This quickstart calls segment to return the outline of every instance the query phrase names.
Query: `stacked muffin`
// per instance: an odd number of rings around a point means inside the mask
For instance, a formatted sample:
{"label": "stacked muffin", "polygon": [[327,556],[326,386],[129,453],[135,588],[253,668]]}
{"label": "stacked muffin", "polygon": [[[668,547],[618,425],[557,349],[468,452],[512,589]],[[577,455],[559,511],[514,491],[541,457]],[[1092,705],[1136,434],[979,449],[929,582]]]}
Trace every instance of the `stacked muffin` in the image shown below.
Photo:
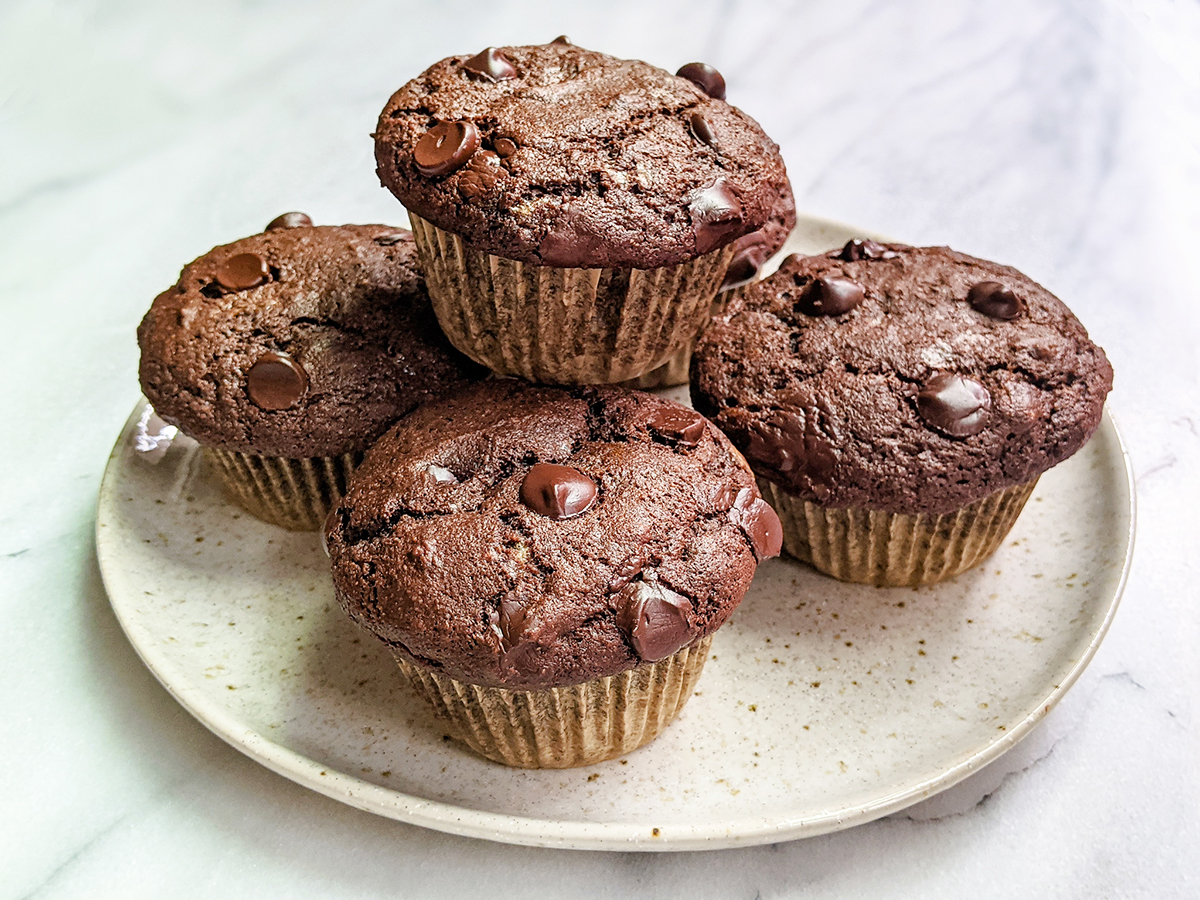
{"label": "stacked muffin", "polygon": [[[563,38],[546,45],[487,49],[438,62],[390,97],[374,133],[378,176],[408,210],[412,232],[381,226],[315,227],[300,213],[280,217],[262,234],[218,248],[186,267],[177,285],[156,299],[140,329],[142,387],[160,415],[203,443],[234,498],[256,515],[289,528],[323,527],[336,595],[348,614],[387,645],[413,685],[472,750],[508,765],[571,767],[623,754],[650,740],[678,714],[703,666],[713,634],[741,602],[758,564],[786,547],[792,555],[844,580],[913,585],[949,576],[988,555],[1007,531],[1041,471],[1077,450],[1096,427],[1112,371],[1065,306],[1016,271],[949,252],[855,242],[822,258],[790,258],[775,277],[754,281],[795,224],[794,202],[778,147],[726,97],[721,74],[698,62],[671,73],[573,46]],[[683,383],[690,364],[695,410],[629,388]]]}

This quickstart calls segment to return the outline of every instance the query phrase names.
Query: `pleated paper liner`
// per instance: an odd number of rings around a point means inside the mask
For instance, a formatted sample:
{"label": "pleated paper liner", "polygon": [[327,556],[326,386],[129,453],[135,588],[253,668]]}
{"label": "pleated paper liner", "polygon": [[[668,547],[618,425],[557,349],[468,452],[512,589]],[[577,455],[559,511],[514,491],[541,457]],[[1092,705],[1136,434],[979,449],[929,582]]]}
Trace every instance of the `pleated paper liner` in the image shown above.
{"label": "pleated paper liner", "polygon": [[762,493],[779,515],[784,529],[784,548],[790,555],[839,580],[881,586],[916,586],[932,584],[965,571],[993,554],[1010,530],[1035,487],[1037,479],[995,493],[951,513],[909,515],[862,509],[829,509],[791,495],[764,478],[757,479]]}
{"label": "pleated paper liner", "polygon": [[292,531],[313,531],[321,528],[328,513],[345,491],[350,474],[363,458],[363,453],[357,452],[339,456],[298,459],[259,456],[213,447],[204,447],[205,453],[220,474],[226,490],[243,509],[260,519]]}
{"label": "pleated paper liner", "polygon": [[470,248],[457,236],[431,225],[410,211],[411,224],[435,313],[442,328],[455,348],[499,374],[550,384],[605,384],[625,381],[653,370],[691,343],[709,318],[709,310],[735,249],[733,244],[680,265],[648,269],[550,267],[523,263]]}
{"label": "pleated paper liner", "polygon": [[565,768],[589,765],[626,754],[654,739],[673,720],[690,697],[708,656],[712,638],[708,635],[659,662],[645,664],[619,674],[571,686],[531,692],[467,684],[411,662],[396,654],[397,663],[415,689],[449,727],[453,737],[488,759],[510,766],[528,768]]}

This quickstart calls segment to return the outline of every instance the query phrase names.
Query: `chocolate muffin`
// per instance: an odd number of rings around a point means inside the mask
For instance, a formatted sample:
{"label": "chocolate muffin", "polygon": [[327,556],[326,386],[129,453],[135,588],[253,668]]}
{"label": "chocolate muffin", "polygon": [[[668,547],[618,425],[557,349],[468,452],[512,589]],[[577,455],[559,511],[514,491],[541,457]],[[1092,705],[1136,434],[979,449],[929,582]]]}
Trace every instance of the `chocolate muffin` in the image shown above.
{"label": "chocolate muffin", "polygon": [[940,247],[921,248],[853,240],[840,250],[814,257],[792,257],[708,331],[695,352],[691,374],[693,403],[716,422],[744,453],[783,520],[787,552],[840,579],[886,585],[931,583],[962,571],[991,554],[1006,534],[1042,472],[1078,451],[1096,429],[1113,376],[1109,362],[1065,304],[1017,270]]}
{"label": "chocolate muffin", "polygon": [[313,226],[303,213],[289,213],[274,220],[263,233],[215,248],[184,268],[177,284],[158,296],[138,329],[141,386],[158,414],[204,445],[237,501],[260,518],[296,530],[317,529],[365,448],[397,419],[421,403],[483,377],[484,371],[450,347],[435,323],[409,231],[382,225]]}
{"label": "chocolate muffin", "polygon": [[395,93],[381,113],[374,143],[380,179],[409,210],[439,321],[459,349],[498,372],[551,383],[617,382],[651,370],[692,339],[707,317],[709,303],[722,282],[737,239],[767,224],[787,179],[777,147],[749,117],[699,85],[719,93],[714,79],[678,77],[642,62],[623,60],[563,43],[494,49],[442,60]]}
{"label": "chocolate muffin", "polygon": [[387,644],[416,688],[451,723],[458,738],[486,757],[512,765],[560,767],[586,764],[630,751],[653,737],[682,708],[703,665],[711,636],[739,604],[760,559],[779,554],[781,538],[777,516],[761,498],[746,464],[719,431],[691,409],[650,395],[610,388],[540,389],[507,380],[489,382],[441,403],[426,405],[401,421],[372,447],[325,527],[337,599],[353,619]]}

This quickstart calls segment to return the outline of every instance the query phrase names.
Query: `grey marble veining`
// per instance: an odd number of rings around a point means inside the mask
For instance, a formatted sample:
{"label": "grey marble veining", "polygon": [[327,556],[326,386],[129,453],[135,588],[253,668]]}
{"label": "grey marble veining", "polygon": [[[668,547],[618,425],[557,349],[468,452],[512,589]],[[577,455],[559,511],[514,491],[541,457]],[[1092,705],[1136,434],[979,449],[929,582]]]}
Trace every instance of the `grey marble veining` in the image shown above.
{"label": "grey marble veining", "polygon": [[[1200,499],[1200,306],[1193,259],[1200,236],[1200,7],[1192,0],[837,3],[468,3],[92,2],[15,1],[0,7],[0,299],[5,337],[0,526],[0,723],[0,897],[421,896],[1003,897],[1190,897],[1200,892],[1200,738],[1197,734],[1200,612],[1194,518]],[[578,43],[672,67],[699,57],[724,71],[732,98],[780,141],[802,208],[918,243],[941,243],[1017,265],[1067,300],[1112,358],[1118,379],[1111,402],[1138,472],[1139,535],[1131,581],[1110,635],[1078,685],[1027,742],[951,795],[860,829],[775,847],[653,857],[531,850],[440,835],[357,812],[278,778],[213,738],[153,681],[119,631],[100,583],[91,542],[97,487],[112,440],[137,396],[135,324],[187,260],[297,207],[320,221],[404,221],[399,208],[373,177],[369,131],[388,94],[436,58],[486,45],[547,40],[564,31]]]}

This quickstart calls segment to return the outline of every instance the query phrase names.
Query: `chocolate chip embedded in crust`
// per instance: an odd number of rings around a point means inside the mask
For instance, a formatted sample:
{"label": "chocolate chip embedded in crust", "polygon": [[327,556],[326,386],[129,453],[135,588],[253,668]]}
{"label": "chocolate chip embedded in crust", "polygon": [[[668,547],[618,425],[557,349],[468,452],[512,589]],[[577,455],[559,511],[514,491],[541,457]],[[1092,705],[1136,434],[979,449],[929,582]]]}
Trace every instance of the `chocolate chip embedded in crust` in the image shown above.
{"label": "chocolate chip embedded in crust", "polygon": [[463,166],[479,147],[481,141],[479,132],[473,121],[465,119],[453,122],[440,122],[428,130],[414,146],[413,157],[419,171],[426,176],[438,176],[448,174]]}
{"label": "chocolate chip embedded in crust", "polygon": [[492,151],[482,150],[475,154],[467,165],[466,170],[459,176],[458,189],[461,196],[468,201],[476,200],[492,190],[501,172],[499,156]]}
{"label": "chocolate chip embedded in crust", "polygon": [[858,261],[864,259],[883,259],[892,258],[897,255],[894,251],[890,251],[883,245],[875,241],[867,239],[851,239],[843,247],[837,257],[845,261]]}
{"label": "chocolate chip embedded in crust", "polygon": [[677,71],[676,75],[691,81],[709,96],[715,99],[724,100],[726,96],[726,86],[724,78],[719,71],[710,65],[699,62],[695,62],[684,65]]}
{"label": "chocolate chip embedded in crust", "polygon": [[728,513],[730,520],[739,526],[749,540],[758,560],[779,556],[782,546],[782,525],[776,513],[756,491],[748,488],[743,488],[737,494],[733,504]]}
{"label": "chocolate chip embedded in crust", "polygon": [[699,414],[685,407],[663,407],[656,411],[647,423],[650,428],[665,438],[683,447],[696,447],[706,430],[706,420]]}
{"label": "chocolate chip embedded in crust", "polygon": [[302,212],[288,212],[274,218],[266,227],[265,231],[271,231],[290,228],[303,227],[311,227],[313,223],[312,219],[306,214]]}
{"label": "chocolate chip embedded in crust", "polygon": [[1010,320],[1017,317],[1022,312],[1023,304],[1016,294],[999,282],[991,281],[983,281],[972,286],[968,292],[967,301],[977,311],[995,319]]}
{"label": "chocolate chip embedded in crust", "polygon": [[517,71],[508,58],[500,51],[495,48],[489,47],[462,63],[462,67],[469,72],[492,82],[512,79],[517,77]]}
{"label": "chocolate chip embedded in crust", "polygon": [[723,281],[720,287],[721,291],[729,290],[752,282],[758,275],[768,256],[768,243],[766,237],[759,232],[754,232],[737,240],[733,258],[728,267]]}
{"label": "chocolate chip embedded in crust", "polygon": [[518,148],[516,143],[512,139],[504,137],[494,138],[493,143],[494,152],[502,158],[506,158],[515,154]]}
{"label": "chocolate chip embedded in crust", "polygon": [[692,604],[687,598],[658,584],[639,581],[628,584],[617,596],[617,625],[628,637],[639,657],[651,662],[667,658],[689,643],[690,631],[687,616]]}
{"label": "chocolate chip embedded in crust", "polygon": [[269,278],[268,264],[259,256],[252,253],[242,253],[229,258],[217,268],[215,275],[217,282],[227,290],[236,291],[245,290],[264,283]]}
{"label": "chocolate chip embedded in crust", "polygon": [[688,120],[688,125],[690,133],[698,140],[707,145],[716,147],[716,137],[711,124],[707,118],[699,113],[693,113]]}
{"label": "chocolate chip embedded in crust", "polygon": [[410,236],[410,232],[403,230],[398,230],[374,236],[373,240],[375,244],[382,246],[389,246],[397,244],[405,240]]}
{"label": "chocolate chip embedded in crust", "polygon": [[303,397],[308,385],[307,374],[300,364],[285,354],[266,352],[252,365],[246,375],[246,388],[251,401],[262,410],[273,411],[291,408]]}
{"label": "chocolate chip embedded in crust", "polygon": [[986,387],[974,380],[954,373],[942,372],[934,375],[927,381],[918,394],[917,401],[918,411],[927,424],[950,437],[964,437],[976,434],[984,429],[991,407],[991,397]]}
{"label": "chocolate chip embedded in crust", "polygon": [[737,196],[723,178],[719,178],[711,185],[692,194],[689,204],[697,252],[703,254],[713,251],[727,242],[722,239],[741,227],[742,217],[742,206]]}
{"label": "chocolate chip embedded in crust", "polygon": [[594,481],[578,470],[571,467],[552,464],[537,464],[532,467],[523,480],[520,490],[520,498],[523,504],[535,512],[555,520],[570,518],[580,515],[592,507],[596,499],[597,489]]}
{"label": "chocolate chip embedded in crust", "polygon": [[859,305],[865,297],[865,289],[859,284],[849,279],[832,276],[821,276],[812,281],[797,299],[796,304],[798,310],[809,316],[837,316],[849,311]]}
{"label": "chocolate chip embedded in crust", "polygon": [[558,36],[549,43],[553,44],[562,45],[566,45],[570,46],[571,42],[567,35],[563,34]]}

